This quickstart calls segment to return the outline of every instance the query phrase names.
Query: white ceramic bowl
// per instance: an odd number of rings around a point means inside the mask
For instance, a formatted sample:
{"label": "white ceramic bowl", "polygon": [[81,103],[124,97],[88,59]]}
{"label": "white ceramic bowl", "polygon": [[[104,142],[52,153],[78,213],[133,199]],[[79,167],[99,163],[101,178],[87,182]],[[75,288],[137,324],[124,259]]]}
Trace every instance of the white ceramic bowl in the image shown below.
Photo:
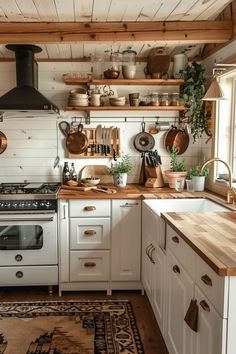
{"label": "white ceramic bowl", "polygon": [[95,186],[96,185],[98,185],[100,181],[100,178],[94,177],[88,177],[90,178],[85,178],[84,177],[83,182],[88,183]]}

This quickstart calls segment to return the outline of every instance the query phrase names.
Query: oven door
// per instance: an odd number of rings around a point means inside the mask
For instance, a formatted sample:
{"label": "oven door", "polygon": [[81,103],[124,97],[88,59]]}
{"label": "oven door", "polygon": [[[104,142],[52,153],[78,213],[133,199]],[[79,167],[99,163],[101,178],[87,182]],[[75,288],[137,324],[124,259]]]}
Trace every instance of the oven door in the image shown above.
{"label": "oven door", "polygon": [[56,213],[52,211],[50,213],[39,211],[41,212],[34,212],[30,213],[0,213],[0,266],[27,265],[50,265],[57,264],[57,228]]}

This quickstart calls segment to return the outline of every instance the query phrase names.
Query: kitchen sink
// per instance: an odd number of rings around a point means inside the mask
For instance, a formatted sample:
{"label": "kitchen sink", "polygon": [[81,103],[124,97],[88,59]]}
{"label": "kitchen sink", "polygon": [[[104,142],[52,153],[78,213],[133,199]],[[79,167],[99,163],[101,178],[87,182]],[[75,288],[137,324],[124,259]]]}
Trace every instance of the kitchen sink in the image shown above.
{"label": "kitchen sink", "polygon": [[144,203],[152,210],[159,215],[164,212],[182,212],[199,213],[219,211],[229,211],[229,209],[214,202],[210,200],[206,199],[157,199],[153,200],[145,200]]}

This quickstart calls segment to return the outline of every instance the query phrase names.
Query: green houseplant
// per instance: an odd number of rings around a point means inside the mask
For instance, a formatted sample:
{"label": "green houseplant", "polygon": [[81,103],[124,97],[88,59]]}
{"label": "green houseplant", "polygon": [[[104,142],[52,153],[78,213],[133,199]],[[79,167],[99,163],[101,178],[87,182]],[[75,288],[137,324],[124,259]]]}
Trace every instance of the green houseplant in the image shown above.
{"label": "green houseplant", "polygon": [[194,184],[194,190],[197,191],[204,191],[205,187],[205,176],[206,178],[209,174],[209,170],[210,169],[206,168],[201,172],[201,164],[198,164],[198,165],[189,169],[189,175],[192,180],[193,180]]}
{"label": "green houseplant", "polygon": [[126,186],[127,182],[127,178],[128,174],[132,171],[133,166],[129,156],[127,155],[126,155],[122,157],[120,161],[118,161],[115,163],[111,163],[110,172],[113,176],[114,180],[114,184],[119,187],[123,187]]}
{"label": "green houseplant", "polygon": [[194,142],[203,135],[202,134],[205,130],[207,123],[207,118],[204,112],[202,99],[204,95],[205,91],[205,83],[204,72],[205,70],[202,65],[192,61],[192,64],[187,66],[185,69],[180,71],[180,75],[184,82],[180,89],[180,94],[183,100],[185,108],[184,116],[190,124],[191,133],[193,137]]}
{"label": "green houseplant", "polygon": [[175,188],[177,180],[182,179],[185,181],[187,174],[188,173],[185,167],[184,162],[183,160],[178,157],[178,149],[174,146],[170,149],[169,153],[170,157],[170,166],[171,166],[170,170],[168,170],[164,171],[165,174],[167,178],[169,185],[170,188]]}

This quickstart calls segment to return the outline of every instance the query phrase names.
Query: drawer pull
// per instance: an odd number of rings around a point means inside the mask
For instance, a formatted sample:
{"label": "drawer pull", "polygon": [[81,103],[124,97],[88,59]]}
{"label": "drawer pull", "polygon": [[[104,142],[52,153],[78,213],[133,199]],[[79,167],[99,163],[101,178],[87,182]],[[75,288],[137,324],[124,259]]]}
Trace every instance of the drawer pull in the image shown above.
{"label": "drawer pull", "polygon": [[17,254],[15,257],[15,260],[18,262],[22,261],[23,257],[21,254]]}
{"label": "drawer pull", "polygon": [[150,249],[152,248],[152,244],[149,244],[146,248],[145,253],[146,251],[147,256],[150,257],[149,254]]}
{"label": "drawer pull", "polygon": [[85,230],[84,233],[84,235],[88,236],[92,236],[96,234],[96,231],[94,230]]}
{"label": "drawer pull", "polygon": [[210,277],[206,274],[202,276],[201,275],[201,279],[206,285],[211,286],[212,286],[212,281]]}
{"label": "drawer pull", "polygon": [[84,209],[84,211],[92,211],[96,210],[96,207],[94,206],[85,206]]}
{"label": "drawer pull", "polygon": [[206,301],[205,300],[201,300],[203,301],[200,301],[200,305],[204,311],[209,312],[210,312],[210,308]]}
{"label": "drawer pull", "polygon": [[16,275],[16,277],[20,279],[21,278],[23,278],[23,272],[21,271],[17,271],[15,275]]}
{"label": "drawer pull", "polygon": [[84,263],[84,266],[87,267],[91,268],[96,266],[96,263],[94,262],[88,262]]}
{"label": "drawer pull", "polygon": [[174,273],[176,273],[180,274],[180,269],[178,265],[174,265],[172,269],[173,269]]}
{"label": "drawer pull", "polygon": [[152,244],[152,248],[151,248],[149,257],[151,262],[154,264],[155,264],[155,262],[152,256],[152,255],[155,250],[155,248]]}
{"label": "drawer pull", "polygon": [[120,205],[120,207],[130,207],[139,205],[139,203],[135,202],[137,203],[125,203],[124,205]]}
{"label": "drawer pull", "polygon": [[172,240],[174,243],[178,243],[179,245],[179,238],[176,236],[174,236],[173,235]]}

